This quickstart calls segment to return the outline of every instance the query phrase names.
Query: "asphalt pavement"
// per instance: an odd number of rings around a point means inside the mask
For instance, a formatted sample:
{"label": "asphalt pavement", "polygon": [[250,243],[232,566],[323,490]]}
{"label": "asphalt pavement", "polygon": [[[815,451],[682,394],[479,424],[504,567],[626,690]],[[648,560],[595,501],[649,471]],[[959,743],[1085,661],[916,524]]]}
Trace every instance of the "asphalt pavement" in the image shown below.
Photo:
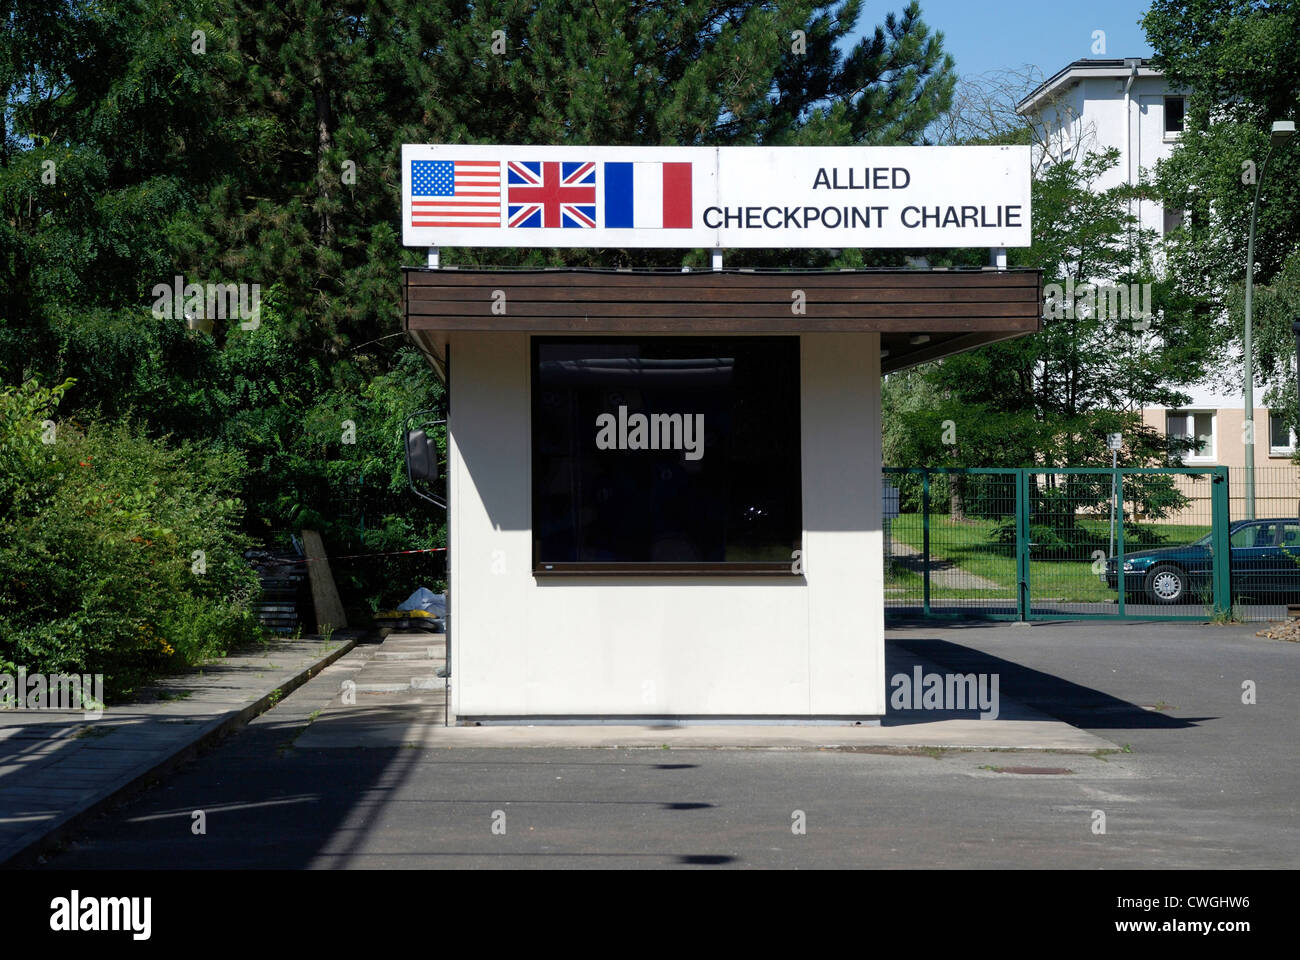
{"label": "asphalt pavement", "polygon": [[1296,755],[1300,645],[1254,637],[1256,626],[1155,623],[1060,622],[1041,624],[913,625],[889,630],[891,665],[922,659],[953,671],[998,672],[1003,695],[1112,744],[1093,753],[872,746],[810,749],[577,748],[428,746],[308,747],[311,725],[330,709],[344,680],[359,675],[367,660],[353,651],[226,740],[88,825],[43,865],[67,869],[174,866],[251,868],[644,867],[919,867],[1232,868],[1293,867],[1300,862]]}

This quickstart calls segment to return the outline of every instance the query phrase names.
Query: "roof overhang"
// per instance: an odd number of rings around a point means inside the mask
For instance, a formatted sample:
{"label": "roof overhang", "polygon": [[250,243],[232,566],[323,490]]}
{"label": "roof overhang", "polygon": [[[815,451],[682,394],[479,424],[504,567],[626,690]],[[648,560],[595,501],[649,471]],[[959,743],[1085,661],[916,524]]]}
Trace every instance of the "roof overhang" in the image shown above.
{"label": "roof overhang", "polygon": [[1122,79],[1129,77],[1136,70],[1136,77],[1163,77],[1163,71],[1150,66],[1151,60],[1140,58],[1122,59],[1084,59],[1074,61],[1040,84],[1015,106],[1017,114],[1024,116],[1035,113],[1045,104],[1056,98],[1073,84],[1085,79],[1107,78]]}
{"label": "roof overhang", "polygon": [[733,270],[687,272],[658,270],[417,268],[403,268],[403,328],[441,374],[451,334],[508,331],[544,334],[656,335],[675,334],[782,334],[828,332],[877,332],[881,334],[882,372],[886,373],[990,343],[1039,331],[1042,312],[1040,269],[976,269],[785,271]]}

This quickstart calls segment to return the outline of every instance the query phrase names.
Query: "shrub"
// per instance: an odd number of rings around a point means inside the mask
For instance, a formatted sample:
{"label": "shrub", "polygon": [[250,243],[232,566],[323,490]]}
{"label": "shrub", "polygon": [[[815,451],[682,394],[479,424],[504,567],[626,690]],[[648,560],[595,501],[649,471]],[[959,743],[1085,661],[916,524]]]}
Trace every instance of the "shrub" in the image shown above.
{"label": "shrub", "polygon": [[259,586],[242,553],[251,543],[239,530],[243,504],[229,494],[237,488],[243,458],[190,443],[172,445],[124,424],[59,425],[52,444],[41,440],[40,424],[58,402],[59,392],[28,386],[0,394],[0,494],[0,668],[45,672],[103,673],[108,699],[120,699],[157,674],[194,664],[261,636],[250,603]]}
{"label": "shrub", "polygon": [[[1109,555],[1109,531],[1078,525],[1068,530],[1062,524],[1030,523],[1031,556],[1037,559],[1062,560],[1086,559],[1098,550]],[[1124,528],[1124,547],[1126,555],[1141,550],[1157,548],[1167,543],[1165,537],[1148,527],[1125,521]],[[1016,520],[1012,518],[1000,524],[990,536],[994,543],[1016,545]]]}

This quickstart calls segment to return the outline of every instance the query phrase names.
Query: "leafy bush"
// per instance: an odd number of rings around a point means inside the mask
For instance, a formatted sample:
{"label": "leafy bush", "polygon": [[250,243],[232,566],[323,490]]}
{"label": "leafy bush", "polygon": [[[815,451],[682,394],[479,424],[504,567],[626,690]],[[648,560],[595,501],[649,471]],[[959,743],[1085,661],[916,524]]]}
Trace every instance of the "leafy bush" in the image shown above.
{"label": "leafy bush", "polygon": [[[1097,550],[1109,554],[1109,530],[1077,525],[1067,531],[1062,524],[1030,523],[1031,556],[1037,559],[1062,560],[1088,558]],[[1161,547],[1166,541],[1163,536],[1149,527],[1126,522],[1124,526],[1124,548],[1126,553]],[[1012,518],[1003,522],[993,531],[991,540],[999,544],[1016,545],[1016,520]]]}
{"label": "leafy bush", "polygon": [[[1081,544],[1064,539],[1057,528],[1051,525],[1034,523],[1029,526],[1029,537],[1034,553],[1053,552],[1075,548],[1091,548],[1091,544]],[[1004,521],[993,531],[992,540],[999,544],[1015,545],[1017,539],[1016,534],[1017,525],[1014,517]],[[1081,530],[1079,532],[1087,535],[1087,531]]]}
{"label": "leafy bush", "polygon": [[242,555],[252,541],[238,530],[244,505],[232,495],[245,464],[240,456],[188,443],[173,446],[125,424],[58,425],[52,438],[42,426],[68,384],[47,390],[30,383],[0,393],[0,652],[0,668],[47,672],[103,673],[108,699],[120,699],[152,676],[199,662],[261,636],[251,605],[258,582]]}

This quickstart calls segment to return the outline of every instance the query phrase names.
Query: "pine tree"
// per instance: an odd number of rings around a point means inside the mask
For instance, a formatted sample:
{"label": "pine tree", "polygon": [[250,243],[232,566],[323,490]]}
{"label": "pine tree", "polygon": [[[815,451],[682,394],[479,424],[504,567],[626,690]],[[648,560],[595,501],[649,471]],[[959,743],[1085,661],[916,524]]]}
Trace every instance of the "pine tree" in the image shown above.
{"label": "pine tree", "polygon": [[[400,204],[400,148],[402,143],[640,144],[914,143],[952,95],[953,65],[913,4],[843,56],[838,49],[857,24],[861,2],[768,4],[698,0],[677,4],[596,0],[578,15],[568,2],[477,4],[401,0],[328,6],[314,0],[287,0],[278,4],[233,0],[224,38],[242,62],[223,95],[233,125],[245,111],[261,119],[260,135],[231,141],[241,159],[205,214],[228,270],[284,283],[293,325],[337,360],[349,346],[395,328],[400,262],[419,263],[421,253],[401,250],[396,220]],[[702,255],[668,251],[464,251],[447,251],[452,263],[698,264]],[[355,165],[355,184],[341,182],[348,162]]]}
{"label": "pine tree", "polygon": [[[400,266],[422,262],[423,252],[402,249],[399,232],[402,143],[692,145],[915,143],[952,94],[953,65],[914,3],[845,50],[860,21],[861,2],[612,2],[408,0],[124,0],[109,5],[88,0],[0,0],[0,83],[6,100],[0,124],[0,380],[78,381],[61,408],[70,415],[134,416],[155,433],[202,439],[246,455],[250,530],[258,535],[319,522],[337,542],[402,545],[437,541],[427,515],[400,493],[400,454],[392,445],[399,413],[423,402],[440,403],[440,391],[400,334]],[[179,275],[187,282],[256,284],[262,292],[262,328],[248,332],[227,321],[206,332],[151,314],[152,288]],[[510,251],[451,250],[450,263],[633,265],[703,263],[703,251]],[[749,251],[729,257],[734,264],[858,263],[898,253]],[[340,448],[337,428],[344,417],[358,421],[358,444]],[[45,160],[56,163],[57,184],[40,181]]]}

